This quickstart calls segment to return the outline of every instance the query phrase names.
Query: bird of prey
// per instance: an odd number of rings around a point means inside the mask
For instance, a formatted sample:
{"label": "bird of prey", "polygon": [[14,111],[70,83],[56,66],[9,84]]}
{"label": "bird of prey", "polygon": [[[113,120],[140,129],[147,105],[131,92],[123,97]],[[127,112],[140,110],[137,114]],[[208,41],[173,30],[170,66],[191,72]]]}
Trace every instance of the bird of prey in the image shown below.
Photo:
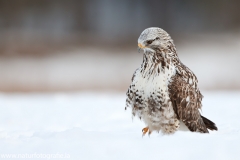
{"label": "bird of prey", "polygon": [[186,66],[181,62],[177,54],[175,46],[169,34],[161,28],[153,27],[144,30],[138,39],[138,48],[144,51],[142,65],[133,73],[132,82],[126,94],[127,96],[125,109],[131,108],[133,116],[138,116],[147,125],[142,130],[144,136],[147,132],[149,135],[154,131],[161,132],[164,134],[170,134],[174,133],[178,130],[186,130],[194,132],[209,133],[208,129],[213,130],[217,130],[216,124],[201,115],[200,110],[202,106],[201,102],[203,97],[198,87],[198,80],[194,73]]}

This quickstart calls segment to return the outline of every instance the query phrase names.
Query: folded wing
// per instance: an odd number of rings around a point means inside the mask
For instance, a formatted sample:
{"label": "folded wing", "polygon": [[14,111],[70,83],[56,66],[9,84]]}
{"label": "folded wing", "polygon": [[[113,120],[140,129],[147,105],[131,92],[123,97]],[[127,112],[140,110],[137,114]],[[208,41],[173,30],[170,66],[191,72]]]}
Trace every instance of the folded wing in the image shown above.
{"label": "folded wing", "polygon": [[195,75],[193,74],[191,70],[184,66],[181,66],[181,68],[178,68],[177,71],[176,75],[172,77],[172,81],[168,84],[170,97],[174,110],[179,120],[181,120],[189,129],[189,130],[194,132],[196,131],[204,133],[208,133],[208,131],[199,111],[199,109],[201,109],[202,104],[201,106],[202,97],[203,97],[197,87],[197,79]]}

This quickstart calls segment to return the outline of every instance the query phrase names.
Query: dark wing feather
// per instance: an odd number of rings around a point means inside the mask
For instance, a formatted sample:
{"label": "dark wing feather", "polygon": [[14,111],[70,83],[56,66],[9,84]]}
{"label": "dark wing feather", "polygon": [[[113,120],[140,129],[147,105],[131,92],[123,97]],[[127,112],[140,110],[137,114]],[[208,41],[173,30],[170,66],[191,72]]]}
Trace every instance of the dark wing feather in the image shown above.
{"label": "dark wing feather", "polygon": [[[202,96],[200,92],[196,87],[197,80],[194,74],[187,67],[183,66],[180,66],[184,68],[180,68],[182,72],[177,72],[175,76],[172,77],[172,80],[168,87],[169,87],[170,98],[172,102],[174,110],[179,120],[182,120],[184,124],[188,127],[190,131],[198,131],[204,133],[208,133],[208,131],[199,111],[201,107]],[[191,81],[191,84],[188,82]],[[185,74],[180,74],[183,73]]]}
{"label": "dark wing feather", "polygon": [[203,119],[204,123],[208,129],[213,130],[218,130],[217,125],[216,127],[215,123],[203,116],[200,117]]}

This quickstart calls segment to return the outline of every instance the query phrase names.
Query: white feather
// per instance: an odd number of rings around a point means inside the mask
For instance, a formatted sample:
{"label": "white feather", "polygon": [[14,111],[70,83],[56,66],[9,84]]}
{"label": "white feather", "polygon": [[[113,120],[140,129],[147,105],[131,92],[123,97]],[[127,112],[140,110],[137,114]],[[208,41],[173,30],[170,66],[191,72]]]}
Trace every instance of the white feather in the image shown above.
{"label": "white feather", "polygon": [[[143,100],[144,98],[144,111],[140,111],[136,114],[141,115],[139,116],[143,118],[143,120],[146,124],[151,130],[161,130],[164,125],[169,125],[170,121],[176,121],[175,116],[175,115],[169,95],[168,88],[168,84],[170,81],[172,76],[174,76],[176,72],[176,70],[173,64],[170,64],[168,69],[167,67],[162,68],[162,66],[160,62],[157,66],[151,65],[153,63],[149,62],[144,72],[141,72],[143,68],[140,67],[135,73],[135,77],[132,83],[135,87],[135,91],[142,92],[145,94],[141,94],[142,98]],[[153,99],[160,99],[156,96],[159,95],[164,95],[160,97],[163,101],[164,105],[168,106],[167,110],[163,112],[159,110],[155,110],[155,113],[149,114],[148,100],[152,98]],[[157,105],[155,107],[159,109],[163,106],[156,102]],[[151,59],[152,54],[148,54],[148,59]],[[177,120],[176,125],[179,125]],[[160,73],[158,73],[158,70],[160,70]]]}

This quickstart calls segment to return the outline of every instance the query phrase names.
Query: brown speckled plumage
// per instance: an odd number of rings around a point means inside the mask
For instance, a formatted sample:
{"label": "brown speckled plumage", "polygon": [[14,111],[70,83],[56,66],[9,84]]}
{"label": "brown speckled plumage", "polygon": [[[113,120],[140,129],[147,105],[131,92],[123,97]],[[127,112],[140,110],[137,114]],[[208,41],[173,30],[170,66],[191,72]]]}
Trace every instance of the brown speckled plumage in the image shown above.
{"label": "brown speckled plumage", "polygon": [[203,97],[200,92],[197,85],[197,78],[192,71],[179,60],[173,41],[167,32],[159,28],[149,28],[143,31],[138,40],[139,47],[144,51],[143,61],[140,67],[135,72],[132,78],[132,82],[127,92],[126,107],[131,107],[133,116],[137,115],[141,119],[143,120],[149,129],[149,132],[156,131],[160,131],[164,134],[172,134],[180,128],[180,123],[184,123],[190,131],[197,131],[203,133],[208,133],[208,129],[217,130],[217,128],[213,122],[202,116],[199,111],[202,105],[201,102]]}

